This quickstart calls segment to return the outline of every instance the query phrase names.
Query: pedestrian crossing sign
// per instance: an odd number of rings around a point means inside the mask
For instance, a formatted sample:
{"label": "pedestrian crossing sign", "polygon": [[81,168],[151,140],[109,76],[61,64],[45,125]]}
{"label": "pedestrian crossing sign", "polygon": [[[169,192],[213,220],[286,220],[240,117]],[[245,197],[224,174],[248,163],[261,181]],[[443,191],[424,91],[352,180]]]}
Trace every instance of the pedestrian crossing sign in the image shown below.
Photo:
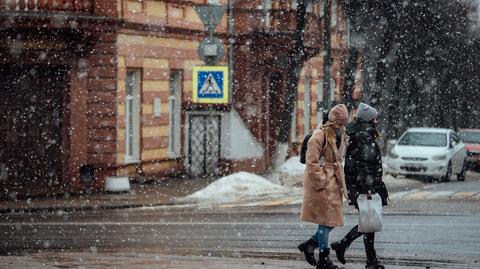
{"label": "pedestrian crossing sign", "polygon": [[228,66],[193,66],[193,103],[225,104],[229,102],[229,91],[228,87],[229,85],[228,70]]}

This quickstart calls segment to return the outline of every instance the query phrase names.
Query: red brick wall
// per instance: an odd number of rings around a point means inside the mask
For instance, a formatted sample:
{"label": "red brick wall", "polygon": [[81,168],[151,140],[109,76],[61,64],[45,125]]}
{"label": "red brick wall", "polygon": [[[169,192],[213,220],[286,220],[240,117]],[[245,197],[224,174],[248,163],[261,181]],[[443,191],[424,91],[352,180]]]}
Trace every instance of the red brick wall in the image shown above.
{"label": "red brick wall", "polygon": [[88,91],[86,97],[87,133],[87,162],[98,168],[98,179],[97,186],[103,186],[103,180],[105,176],[114,174],[116,163],[116,109],[117,87],[116,79],[117,75],[116,40],[116,33],[104,33],[99,36],[98,41],[93,48],[91,55],[88,59],[88,76],[86,77],[88,84]]}

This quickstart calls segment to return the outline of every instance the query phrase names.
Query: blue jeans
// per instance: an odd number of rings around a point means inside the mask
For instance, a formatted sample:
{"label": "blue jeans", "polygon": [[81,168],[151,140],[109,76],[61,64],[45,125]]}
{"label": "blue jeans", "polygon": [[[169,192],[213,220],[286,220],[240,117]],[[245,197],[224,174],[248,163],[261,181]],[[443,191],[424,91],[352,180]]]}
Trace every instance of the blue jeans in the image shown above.
{"label": "blue jeans", "polygon": [[324,226],[319,224],[317,232],[312,236],[312,240],[316,242],[321,252],[322,251],[329,249],[329,245],[328,242],[329,238],[329,234],[333,229],[333,227]]}

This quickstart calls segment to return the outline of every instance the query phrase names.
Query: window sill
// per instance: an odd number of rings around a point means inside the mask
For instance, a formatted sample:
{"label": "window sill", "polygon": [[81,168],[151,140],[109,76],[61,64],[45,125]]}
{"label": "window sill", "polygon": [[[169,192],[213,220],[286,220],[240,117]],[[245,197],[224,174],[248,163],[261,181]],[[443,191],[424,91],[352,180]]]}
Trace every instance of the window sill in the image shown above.
{"label": "window sill", "polygon": [[140,160],[138,159],[125,159],[124,162],[124,164],[139,164],[140,162]]}

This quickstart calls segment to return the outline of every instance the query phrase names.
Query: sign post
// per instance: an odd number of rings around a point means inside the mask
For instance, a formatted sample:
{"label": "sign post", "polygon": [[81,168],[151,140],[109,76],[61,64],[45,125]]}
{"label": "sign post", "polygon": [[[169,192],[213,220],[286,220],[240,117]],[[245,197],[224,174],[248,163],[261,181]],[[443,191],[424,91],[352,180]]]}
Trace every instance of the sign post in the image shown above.
{"label": "sign post", "polygon": [[205,27],[205,31],[209,33],[209,37],[203,40],[200,44],[198,48],[198,53],[199,57],[209,65],[214,65],[218,63],[224,56],[224,52],[223,43],[217,38],[212,36],[216,27],[220,22],[225,12],[225,7],[218,5],[209,5],[207,6],[196,6],[195,10]]}
{"label": "sign post", "polygon": [[199,56],[207,65],[205,66],[193,66],[193,85],[192,89],[193,95],[192,101],[195,103],[214,104],[229,104],[229,70],[227,66],[218,66],[216,65],[225,55],[223,44],[220,39],[213,36],[214,31],[216,27],[220,22],[226,10],[225,6],[215,5],[208,5],[206,6],[196,6],[195,10],[205,27],[205,31],[209,33],[209,36],[199,43],[197,52]]}

